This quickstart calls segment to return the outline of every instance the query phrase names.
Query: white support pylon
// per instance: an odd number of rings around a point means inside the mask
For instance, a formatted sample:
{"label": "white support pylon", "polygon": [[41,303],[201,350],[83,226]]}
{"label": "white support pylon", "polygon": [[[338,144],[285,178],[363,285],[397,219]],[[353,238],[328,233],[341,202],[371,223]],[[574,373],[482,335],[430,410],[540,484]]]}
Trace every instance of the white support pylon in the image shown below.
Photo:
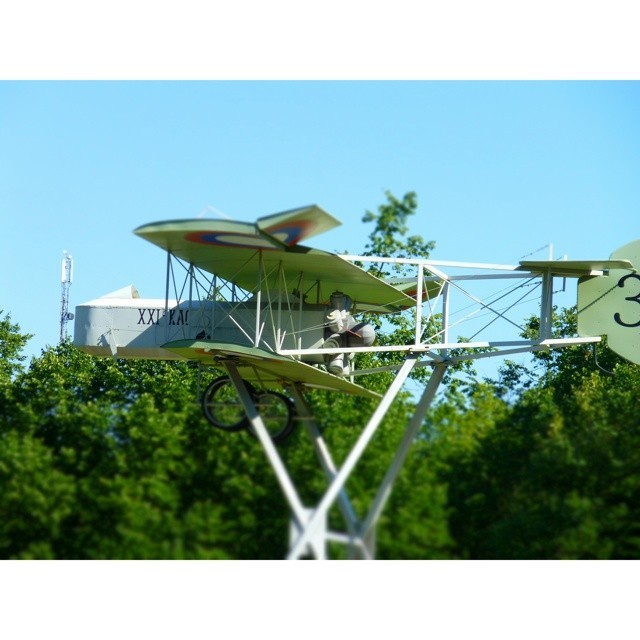
{"label": "white support pylon", "polygon": [[[340,469],[337,469],[327,446],[299,389],[294,387],[292,393],[297,410],[305,424],[321,467],[327,478],[328,486],[322,498],[315,508],[307,508],[302,502],[294,484],[235,365],[231,362],[224,363],[228,373],[238,393],[246,414],[274,472],[292,512],[291,543],[288,559],[298,559],[311,553],[316,559],[327,559],[327,542],[336,541],[347,545],[350,558],[374,559],[375,555],[375,528],[392,486],[446,369],[446,364],[437,365],[419,403],[375,499],[370,508],[365,522],[359,520],[345,490],[346,483],[394,400],[418,361],[419,355],[412,355],[404,361],[394,380],[380,401]],[[347,527],[347,534],[339,534],[326,529],[329,511],[336,501]]]}
{"label": "white support pylon", "polygon": [[[338,471],[325,441],[299,388],[294,386],[291,390],[298,415],[304,423],[320,464],[329,483],[334,479]],[[347,527],[349,555],[350,558],[360,557],[369,558],[366,546],[360,534],[361,524],[344,488],[338,493],[338,505]],[[303,532],[295,529],[294,539]]]}
{"label": "white support pylon", "polygon": [[417,362],[418,356],[410,356],[403,364],[392,383],[378,405],[362,433],[351,450],[340,470],[333,479],[323,497],[288,554],[288,559],[297,559],[301,557],[307,545],[311,541],[324,520],[330,508],[343,488],[350,475],[379,426],[390,406]]}
{"label": "white support pylon", "polygon": [[392,486],[402,467],[411,446],[421,426],[427,411],[433,400],[447,369],[448,364],[439,364],[435,366],[416,408],[393,460],[379,488],[362,527],[363,535],[365,539],[374,537],[375,528],[385,505],[391,493]]}

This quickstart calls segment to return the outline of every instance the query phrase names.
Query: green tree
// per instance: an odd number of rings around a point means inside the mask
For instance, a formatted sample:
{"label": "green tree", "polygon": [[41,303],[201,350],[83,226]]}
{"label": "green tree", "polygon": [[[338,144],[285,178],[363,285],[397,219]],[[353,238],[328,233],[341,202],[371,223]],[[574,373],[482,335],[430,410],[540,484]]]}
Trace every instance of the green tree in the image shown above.
{"label": "green tree", "polygon": [[17,373],[22,370],[22,363],[27,358],[22,353],[23,348],[33,335],[21,333],[18,324],[12,323],[10,314],[4,314],[3,310],[0,310],[0,384],[6,385],[12,378]]}
{"label": "green tree", "polygon": [[14,405],[13,396],[13,381],[16,375],[23,370],[23,363],[26,358],[22,353],[26,344],[32,336],[21,332],[19,326],[11,321],[11,316],[0,310],[0,429],[3,422],[11,420]]}
{"label": "green tree", "polygon": [[[433,241],[425,242],[421,235],[413,235],[406,237],[409,227],[410,217],[416,214],[418,206],[417,196],[416,192],[409,192],[400,199],[396,198],[390,191],[385,191],[387,201],[378,207],[377,212],[367,211],[361,220],[366,223],[374,222],[375,226],[369,235],[365,249],[362,255],[369,256],[404,258],[416,257],[426,259],[435,246]],[[374,268],[381,277],[393,273],[404,273],[402,265],[392,265],[381,263]]]}
{"label": "green tree", "polygon": [[[488,387],[488,395],[473,395],[467,408],[445,402],[431,415],[435,434],[431,451],[439,480],[448,484],[449,523],[456,556],[470,558],[637,558],[640,552],[637,521],[640,478],[640,421],[633,406],[640,382],[640,368],[625,362],[616,364],[613,356],[603,351],[603,357],[614,370],[611,376],[596,368],[592,352],[582,346],[536,356],[539,372],[520,386],[516,368],[506,367],[511,377]],[[574,310],[557,312],[555,330],[559,336],[574,330]],[[461,449],[451,445],[460,439],[467,444]],[[535,318],[529,324],[535,330]]]}
{"label": "green tree", "polygon": [[56,468],[54,454],[37,438],[29,434],[12,430],[3,432],[0,439],[0,556],[4,558],[56,558],[56,544],[61,538],[66,520],[75,509],[75,486],[72,480]]}
{"label": "green tree", "polygon": [[1,422],[0,448],[0,512],[4,524],[0,532],[0,556],[7,557],[104,558],[181,558],[282,557],[286,547],[287,512],[265,460],[254,440],[244,433],[231,438],[207,425],[196,401],[197,369],[188,363],[110,360],[91,358],[65,343],[48,349],[12,381],[14,402],[11,414]]}

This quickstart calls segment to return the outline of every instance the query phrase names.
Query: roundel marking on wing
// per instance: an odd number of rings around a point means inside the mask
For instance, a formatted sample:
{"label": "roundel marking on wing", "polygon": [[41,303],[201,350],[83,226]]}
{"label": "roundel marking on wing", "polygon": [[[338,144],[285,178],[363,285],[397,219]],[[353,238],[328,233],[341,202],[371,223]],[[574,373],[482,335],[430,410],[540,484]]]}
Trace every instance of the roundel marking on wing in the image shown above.
{"label": "roundel marking on wing", "polygon": [[216,246],[248,248],[274,249],[273,245],[263,238],[250,234],[227,232],[201,231],[203,232],[191,232],[185,235],[185,239],[190,242]]}
{"label": "roundel marking on wing", "polygon": [[314,221],[308,220],[301,220],[293,223],[287,222],[267,228],[266,231],[273,237],[284,244],[291,246],[297,244],[301,239],[305,237],[317,226]]}

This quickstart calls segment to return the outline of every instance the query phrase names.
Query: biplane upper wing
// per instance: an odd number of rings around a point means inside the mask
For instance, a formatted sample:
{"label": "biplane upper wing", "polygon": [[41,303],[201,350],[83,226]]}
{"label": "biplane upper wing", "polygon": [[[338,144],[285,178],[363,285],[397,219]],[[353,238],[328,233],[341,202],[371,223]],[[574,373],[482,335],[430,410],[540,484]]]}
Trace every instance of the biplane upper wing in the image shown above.
{"label": "biplane upper wing", "polygon": [[339,378],[320,369],[288,357],[258,348],[205,340],[180,340],[163,344],[162,348],[185,358],[209,363],[216,362],[222,365],[225,360],[234,361],[243,379],[269,386],[291,383],[301,384],[308,387],[335,391],[373,398],[380,398],[379,394],[343,378]]}
{"label": "biplane upper wing", "polygon": [[[260,268],[262,289],[281,290],[285,280],[289,289],[294,281],[296,290],[309,295],[309,302],[326,303],[332,292],[339,290],[349,295],[358,309],[375,309],[379,311],[391,312],[414,307],[416,301],[397,288],[368,273],[356,265],[335,254],[294,244],[290,246],[282,242],[277,230],[285,218],[278,218],[278,215],[269,217],[274,224],[263,227],[274,232],[273,236],[266,233],[256,224],[222,220],[197,219],[160,222],[138,227],[134,233],[198,268],[221,277],[248,291],[255,291]],[[309,218],[314,219],[317,210],[311,206],[290,214],[298,225]],[[329,223],[321,216],[321,226]]]}
{"label": "biplane upper wing", "polygon": [[518,270],[529,271],[536,273],[550,273],[555,276],[564,277],[578,277],[594,275],[601,275],[606,271],[614,269],[621,269],[634,270],[633,264],[628,260],[624,259],[608,260],[566,260],[520,261]]}

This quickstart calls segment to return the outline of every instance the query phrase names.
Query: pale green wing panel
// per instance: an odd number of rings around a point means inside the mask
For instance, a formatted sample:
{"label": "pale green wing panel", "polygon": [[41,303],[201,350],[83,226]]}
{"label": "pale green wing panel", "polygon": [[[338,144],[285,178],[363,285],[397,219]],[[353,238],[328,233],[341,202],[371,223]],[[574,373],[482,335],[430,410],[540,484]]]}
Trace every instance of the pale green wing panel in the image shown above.
{"label": "pale green wing panel", "polygon": [[339,221],[321,208],[316,205],[312,205],[262,217],[257,220],[257,228],[287,246],[293,246],[306,239],[327,231],[341,225]]}
{"label": "pale green wing panel", "polygon": [[[151,224],[136,229],[135,233],[181,259],[203,270],[221,277],[251,292],[256,291],[260,280],[262,290],[280,291],[285,288],[290,294],[294,288],[305,295],[308,303],[327,304],[332,292],[339,290],[350,296],[354,302],[356,311],[361,304],[363,310],[369,305],[383,308],[387,312],[409,308],[415,305],[415,301],[401,291],[334,254],[297,245],[289,248],[260,234],[253,224],[213,220],[187,220]],[[259,278],[261,263],[263,276]]]}
{"label": "pale green wing panel", "polygon": [[205,341],[180,340],[164,344],[162,348],[188,359],[197,360],[210,365],[221,364],[226,360],[233,361],[243,379],[268,386],[292,383],[302,384],[306,387],[335,391],[372,398],[380,398],[378,394],[352,382],[344,378],[340,378],[310,365],[254,347],[247,347],[233,344]]}
{"label": "pale green wing panel", "polygon": [[579,277],[589,275],[601,275],[603,271],[608,271],[614,269],[624,269],[633,270],[633,265],[629,260],[621,259],[615,260],[591,260],[521,261],[519,264],[518,270],[528,271],[542,273],[550,272],[553,275],[561,277]]}
{"label": "pale green wing panel", "polygon": [[[422,301],[424,302],[435,299],[439,296],[442,290],[443,282],[442,280],[424,282],[422,290]],[[417,299],[417,285],[414,278],[411,282],[395,284],[391,283],[395,288],[414,299]]]}
{"label": "pale green wing panel", "polygon": [[335,254],[303,247],[297,247],[300,253],[288,252],[282,267],[291,279],[302,273],[302,291],[307,292],[309,303],[327,304],[332,292],[341,291],[352,298],[356,312],[375,307],[384,312],[395,311],[415,307],[415,300],[395,287],[388,284],[359,267]]}
{"label": "pale green wing panel", "polygon": [[626,265],[640,265],[640,240],[626,245],[612,254],[611,259],[625,264],[625,267],[612,269],[605,275],[581,278],[578,283],[578,334],[583,337],[600,336],[607,336],[609,347],[619,355],[632,362],[640,365],[640,274],[636,273],[634,268]]}
{"label": "pale green wing panel", "polygon": [[[441,294],[442,290],[443,281],[440,280],[436,281],[430,281],[424,284],[422,292],[422,303],[435,302]],[[400,293],[409,297],[412,301],[412,306],[416,306],[417,294],[417,289],[416,280],[412,278],[411,282],[403,283],[396,283],[386,280],[385,282],[396,289]],[[390,309],[376,304],[359,303],[357,306],[357,312],[384,313],[388,313]],[[408,308],[403,304],[402,309]]]}

